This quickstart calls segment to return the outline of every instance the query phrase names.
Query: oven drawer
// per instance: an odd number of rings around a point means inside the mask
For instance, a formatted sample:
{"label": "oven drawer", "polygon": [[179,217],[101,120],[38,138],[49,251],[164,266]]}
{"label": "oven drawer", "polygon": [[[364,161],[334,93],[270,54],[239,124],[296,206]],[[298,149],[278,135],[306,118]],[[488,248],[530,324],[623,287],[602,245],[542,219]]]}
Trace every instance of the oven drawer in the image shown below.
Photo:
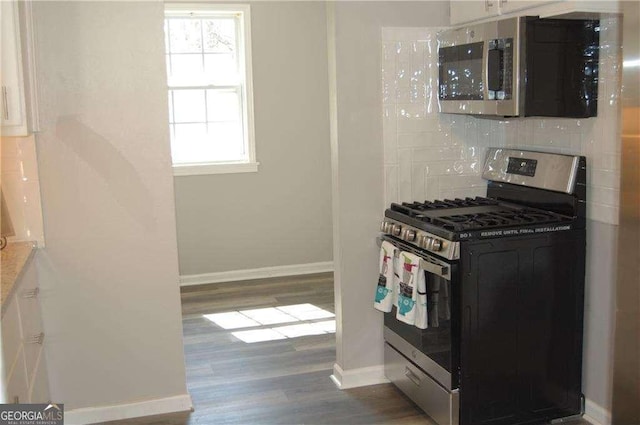
{"label": "oven drawer", "polygon": [[440,425],[459,425],[459,399],[457,390],[450,392],[439,385],[418,367],[385,342],[385,375],[392,382]]}

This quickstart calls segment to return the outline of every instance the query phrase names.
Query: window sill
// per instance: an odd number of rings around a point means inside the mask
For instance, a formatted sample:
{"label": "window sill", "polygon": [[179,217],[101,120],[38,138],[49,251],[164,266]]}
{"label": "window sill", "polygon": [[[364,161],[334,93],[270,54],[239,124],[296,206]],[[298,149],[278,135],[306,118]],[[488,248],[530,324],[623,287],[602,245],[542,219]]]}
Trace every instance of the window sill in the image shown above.
{"label": "window sill", "polygon": [[257,172],[259,163],[257,162],[251,162],[249,163],[221,163],[217,164],[213,163],[195,164],[173,165],[173,176],[179,176],[205,175],[216,174],[227,174],[240,173]]}

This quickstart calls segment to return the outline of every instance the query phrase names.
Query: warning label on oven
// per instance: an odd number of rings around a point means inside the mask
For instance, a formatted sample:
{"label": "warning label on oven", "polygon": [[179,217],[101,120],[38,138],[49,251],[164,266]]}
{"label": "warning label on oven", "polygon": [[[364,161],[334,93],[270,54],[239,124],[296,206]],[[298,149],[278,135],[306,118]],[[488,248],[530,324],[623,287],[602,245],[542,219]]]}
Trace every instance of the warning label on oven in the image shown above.
{"label": "warning label on oven", "polygon": [[[513,236],[525,235],[529,234],[542,233],[562,231],[571,230],[571,225],[562,225],[560,226],[554,226],[531,228],[505,229],[500,229],[487,231],[483,231],[479,232],[479,236],[482,238]],[[470,233],[465,233],[467,234],[461,235],[461,238],[469,238],[474,235]]]}

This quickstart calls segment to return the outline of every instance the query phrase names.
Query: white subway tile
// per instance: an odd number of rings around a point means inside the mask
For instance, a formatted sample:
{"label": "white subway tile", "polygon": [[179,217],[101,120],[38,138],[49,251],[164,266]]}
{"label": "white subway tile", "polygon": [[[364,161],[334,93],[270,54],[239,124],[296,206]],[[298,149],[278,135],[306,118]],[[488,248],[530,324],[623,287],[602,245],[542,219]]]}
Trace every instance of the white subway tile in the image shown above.
{"label": "white subway tile", "polygon": [[590,219],[616,225],[619,224],[619,206],[612,206],[594,203],[587,201],[587,215]]}
{"label": "white subway tile", "polygon": [[620,188],[620,174],[619,172],[600,170],[592,168],[589,168],[589,175],[588,186],[594,186],[603,188],[618,189]]}
{"label": "white subway tile", "polygon": [[619,190],[607,188],[591,186],[592,187],[588,187],[587,194],[587,200],[597,204],[600,204],[610,206],[616,206],[619,204],[620,192]]}
{"label": "white subway tile", "polygon": [[593,159],[593,166],[597,169],[607,171],[611,171],[616,172],[620,170],[620,156],[613,154],[600,154]]}
{"label": "white subway tile", "polygon": [[[433,200],[437,198],[439,194],[439,187],[438,176],[431,176],[427,173],[425,173],[425,195],[424,200]],[[424,199],[417,199],[417,201],[421,201]]]}
{"label": "white subway tile", "polygon": [[408,64],[410,62],[413,51],[412,46],[412,42],[408,41],[400,41],[396,43],[396,55],[398,63],[404,63]]}
{"label": "white subway tile", "polygon": [[411,200],[419,200],[426,199],[426,178],[428,166],[427,163],[422,162],[418,163],[413,162],[412,166],[411,195]]}
{"label": "white subway tile", "polygon": [[408,103],[396,104],[396,115],[398,119],[398,131],[405,132],[420,131],[424,131],[428,129],[424,123],[421,128],[421,123],[425,118],[425,107],[423,104],[413,103],[415,104]]}
{"label": "white subway tile", "polygon": [[437,147],[433,148],[415,148],[413,151],[413,161],[436,161],[449,160],[454,161],[464,159],[464,149],[460,147]]}
{"label": "white subway tile", "polygon": [[410,201],[412,192],[411,188],[412,182],[411,178],[412,150],[410,149],[398,148],[398,175],[399,179],[398,196],[399,200],[404,201]]}
{"label": "white subway tile", "polygon": [[385,207],[387,207],[393,202],[398,202],[399,198],[398,191],[399,184],[398,165],[385,165],[385,188],[384,197]]}

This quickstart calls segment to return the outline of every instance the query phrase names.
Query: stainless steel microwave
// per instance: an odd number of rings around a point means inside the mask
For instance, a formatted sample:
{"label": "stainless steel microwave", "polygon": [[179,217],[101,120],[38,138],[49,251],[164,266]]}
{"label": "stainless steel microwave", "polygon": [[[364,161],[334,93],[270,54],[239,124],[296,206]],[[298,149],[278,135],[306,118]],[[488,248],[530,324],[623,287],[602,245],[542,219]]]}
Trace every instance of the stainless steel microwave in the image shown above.
{"label": "stainless steel microwave", "polygon": [[439,34],[439,71],[438,94],[441,112],[451,113],[499,116],[536,116],[584,118],[597,116],[599,41],[599,20],[542,19],[535,17],[517,17],[444,31]]}

